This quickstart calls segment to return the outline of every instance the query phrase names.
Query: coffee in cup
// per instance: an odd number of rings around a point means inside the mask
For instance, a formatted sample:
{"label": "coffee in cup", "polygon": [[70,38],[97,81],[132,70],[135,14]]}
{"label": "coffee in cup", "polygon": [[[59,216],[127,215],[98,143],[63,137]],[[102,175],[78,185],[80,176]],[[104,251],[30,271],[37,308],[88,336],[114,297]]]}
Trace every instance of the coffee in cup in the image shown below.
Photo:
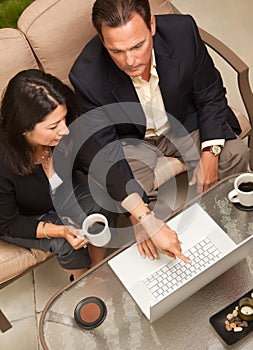
{"label": "coffee in cup", "polygon": [[239,203],[243,206],[245,207],[249,207],[253,206],[253,173],[246,173],[239,175],[234,181],[234,189],[228,194],[228,198],[231,202],[235,203]]}
{"label": "coffee in cup", "polygon": [[111,238],[111,233],[108,225],[108,221],[106,217],[103,215],[98,213],[94,213],[86,217],[82,225],[82,228],[83,234],[89,241],[92,245],[100,247],[104,246],[108,244]]}

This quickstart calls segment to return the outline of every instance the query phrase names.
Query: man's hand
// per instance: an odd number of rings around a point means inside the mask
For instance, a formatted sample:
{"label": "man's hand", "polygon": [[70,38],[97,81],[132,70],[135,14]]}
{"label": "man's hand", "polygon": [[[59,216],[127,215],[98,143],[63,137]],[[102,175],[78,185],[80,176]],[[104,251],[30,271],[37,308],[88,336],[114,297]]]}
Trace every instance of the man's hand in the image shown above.
{"label": "man's hand", "polygon": [[205,191],[214,185],[218,180],[218,157],[213,154],[210,152],[202,152],[202,154],[199,162],[197,166],[194,171],[193,176],[189,184],[191,186],[197,184],[197,193],[201,193]]}
{"label": "man's hand", "polygon": [[175,231],[171,229],[165,224],[164,224],[160,230],[155,234],[151,237],[151,238],[153,242],[160,252],[169,256],[173,258],[179,258],[184,261],[188,263],[191,263],[190,259],[183,254],[182,251],[181,247],[180,242],[177,235]]}
{"label": "man's hand", "polygon": [[[143,258],[148,257],[152,260],[159,258],[158,251],[169,256],[173,258],[179,258],[188,263],[190,263],[190,259],[185,256],[182,252],[181,246],[176,232],[171,230],[164,222],[158,232],[150,236],[146,232],[144,227],[132,216],[129,216],[134,228],[138,249],[140,253]],[[157,221],[159,219],[153,218]]]}

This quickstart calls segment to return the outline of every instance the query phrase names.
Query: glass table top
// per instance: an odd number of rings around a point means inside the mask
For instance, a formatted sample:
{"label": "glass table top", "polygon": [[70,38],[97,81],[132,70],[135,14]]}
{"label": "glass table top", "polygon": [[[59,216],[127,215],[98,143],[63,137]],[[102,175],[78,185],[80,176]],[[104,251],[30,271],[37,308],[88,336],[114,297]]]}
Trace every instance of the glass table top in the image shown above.
{"label": "glass table top", "polygon": [[[106,261],[75,282],[69,285],[51,298],[43,311],[40,322],[40,338],[44,349],[55,350],[62,349],[117,350],[140,349],[151,350],[155,349],[190,350],[216,350],[227,349],[227,345],[222,341],[209,323],[210,317],[233,302],[251,289],[253,285],[253,254],[234,266],[210,283],[188,298],[169,312],[163,317],[151,325],[113,272]],[[227,200],[227,194],[233,187],[234,178],[230,177],[217,185],[203,195],[197,200],[201,206],[222,228],[237,244],[253,233],[253,212],[240,210]],[[79,301],[89,296],[95,296],[100,298],[105,302],[107,309],[107,316],[104,322],[98,327],[89,331],[79,328],[74,319],[74,310]],[[253,333],[228,348],[239,350],[248,350],[253,348]]]}

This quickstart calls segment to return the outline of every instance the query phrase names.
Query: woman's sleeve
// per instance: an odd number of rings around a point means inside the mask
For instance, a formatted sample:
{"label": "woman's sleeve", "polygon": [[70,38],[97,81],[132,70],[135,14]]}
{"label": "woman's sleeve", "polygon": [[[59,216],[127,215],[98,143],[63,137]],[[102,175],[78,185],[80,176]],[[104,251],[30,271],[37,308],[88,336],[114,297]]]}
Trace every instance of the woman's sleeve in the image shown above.
{"label": "woman's sleeve", "polygon": [[32,215],[28,216],[21,215],[18,208],[17,203],[15,188],[13,181],[13,177],[4,170],[4,166],[2,166],[0,177],[0,236],[5,235],[13,237],[18,237],[31,239],[36,238],[36,231],[38,223],[37,216]]}

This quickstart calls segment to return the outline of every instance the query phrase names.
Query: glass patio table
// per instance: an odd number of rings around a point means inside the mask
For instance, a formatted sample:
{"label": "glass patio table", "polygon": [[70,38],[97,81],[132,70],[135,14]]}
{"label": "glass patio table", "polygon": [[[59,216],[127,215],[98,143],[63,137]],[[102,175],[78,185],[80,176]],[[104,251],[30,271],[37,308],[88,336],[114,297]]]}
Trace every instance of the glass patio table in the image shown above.
{"label": "glass patio table", "polygon": [[[116,350],[135,350],[139,349],[152,350],[157,349],[186,350],[216,350],[227,349],[246,350],[253,349],[253,331],[230,347],[220,338],[209,322],[210,317],[229,305],[253,288],[253,252],[247,257],[191,296],[154,323],[150,324],[109,266],[108,261],[110,256],[97,266],[89,271],[83,276],[55,294],[49,301],[43,311],[40,321],[39,329],[41,342],[44,349],[55,350],[63,349]],[[190,203],[197,201],[201,206],[235,242],[239,243],[253,233],[253,213],[249,211],[243,211],[234,206],[227,198],[227,194],[233,187],[234,176],[220,182],[200,197]],[[103,300],[107,308],[107,315],[103,323],[98,327],[88,331],[80,328],[74,320],[74,310],[79,301],[89,296],[96,296]],[[112,254],[117,254],[122,248]]]}

